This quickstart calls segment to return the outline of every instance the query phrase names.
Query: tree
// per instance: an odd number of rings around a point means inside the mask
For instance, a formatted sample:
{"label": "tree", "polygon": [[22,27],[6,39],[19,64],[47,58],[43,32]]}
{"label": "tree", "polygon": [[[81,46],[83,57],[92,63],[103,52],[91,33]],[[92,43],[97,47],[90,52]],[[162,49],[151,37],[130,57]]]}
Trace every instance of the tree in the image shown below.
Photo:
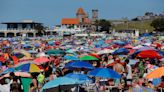
{"label": "tree", "polygon": [[96,19],[95,24],[97,28],[97,31],[104,31],[109,32],[111,26],[111,22],[107,20],[103,19],[99,19],[101,20],[97,20]]}
{"label": "tree", "polygon": [[37,32],[39,36],[43,36],[41,35],[45,34],[45,29],[46,31],[47,27],[45,27],[41,24],[36,24],[38,25],[34,26],[34,28]]}
{"label": "tree", "polygon": [[151,24],[151,26],[155,28],[156,31],[164,31],[164,18],[160,18],[153,20]]}

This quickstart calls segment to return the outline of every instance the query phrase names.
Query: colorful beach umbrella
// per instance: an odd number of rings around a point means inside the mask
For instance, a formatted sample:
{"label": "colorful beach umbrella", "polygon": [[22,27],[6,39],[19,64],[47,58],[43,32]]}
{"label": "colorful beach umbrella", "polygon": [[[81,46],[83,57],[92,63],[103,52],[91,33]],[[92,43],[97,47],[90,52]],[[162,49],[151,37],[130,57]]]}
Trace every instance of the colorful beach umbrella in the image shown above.
{"label": "colorful beach umbrella", "polygon": [[94,53],[90,53],[92,54],[87,54],[94,57],[95,57],[99,59],[101,58],[98,54]]}
{"label": "colorful beach umbrella", "polygon": [[83,61],[87,60],[85,61],[92,60],[99,60],[99,59],[93,56],[86,55],[81,57],[80,56],[80,60],[85,60]]}
{"label": "colorful beach umbrella", "polygon": [[31,72],[29,73],[36,72],[40,72],[41,71],[39,67],[35,64],[31,63],[26,63],[28,64],[24,64],[17,67],[15,69],[22,72]]}
{"label": "colorful beach umbrella", "polygon": [[106,78],[110,78],[114,79],[121,78],[121,75],[114,71],[114,70],[107,68],[97,68],[93,70],[91,70],[88,74],[88,75],[97,77]]}
{"label": "colorful beach umbrella", "polygon": [[154,70],[148,74],[147,74],[146,78],[150,79],[153,78],[159,78],[163,76],[164,76],[164,67],[160,67]]}
{"label": "colorful beach umbrella", "polygon": [[1,73],[0,74],[1,75],[6,74],[12,72],[16,71],[15,70],[14,68],[9,68],[5,70]]}

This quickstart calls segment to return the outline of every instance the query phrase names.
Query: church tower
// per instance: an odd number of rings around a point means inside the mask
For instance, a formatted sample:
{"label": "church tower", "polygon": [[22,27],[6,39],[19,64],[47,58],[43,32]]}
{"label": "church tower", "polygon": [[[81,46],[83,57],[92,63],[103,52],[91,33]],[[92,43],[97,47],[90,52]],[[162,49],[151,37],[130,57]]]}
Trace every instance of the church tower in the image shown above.
{"label": "church tower", "polygon": [[76,17],[80,19],[80,23],[83,23],[85,18],[86,18],[86,14],[83,9],[83,8],[80,7],[77,11],[76,16]]}
{"label": "church tower", "polygon": [[92,12],[92,22],[94,23],[98,18],[98,10],[97,9],[93,9]]}

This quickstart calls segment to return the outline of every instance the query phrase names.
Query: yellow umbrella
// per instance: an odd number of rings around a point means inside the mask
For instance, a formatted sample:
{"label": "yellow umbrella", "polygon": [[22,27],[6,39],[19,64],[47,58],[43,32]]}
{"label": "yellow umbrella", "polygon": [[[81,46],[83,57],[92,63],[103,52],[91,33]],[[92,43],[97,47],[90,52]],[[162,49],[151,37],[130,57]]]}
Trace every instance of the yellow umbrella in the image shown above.
{"label": "yellow umbrella", "polygon": [[164,67],[160,67],[154,70],[148,74],[147,74],[146,78],[148,79],[153,78],[159,78],[163,76],[164,76]]}
{"label": "yellow umbrella", "polygon": [[18,60],[22,61],[33,60],[35,58],[29,57],[25,57],[27,56],[24,57]]}

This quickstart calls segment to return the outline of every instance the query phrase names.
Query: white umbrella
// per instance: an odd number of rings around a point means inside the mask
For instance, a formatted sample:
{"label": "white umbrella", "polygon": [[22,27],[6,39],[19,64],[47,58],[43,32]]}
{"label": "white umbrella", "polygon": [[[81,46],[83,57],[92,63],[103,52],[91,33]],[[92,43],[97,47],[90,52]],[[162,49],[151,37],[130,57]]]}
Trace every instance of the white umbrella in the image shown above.
{"label": "white umbrella", "polygon": [[35,56],[38,57],[48,57],[48,55],[47,55],[43,52],[39,53]]}
{"label": "white umbrella", "polygon": [[103,49],[105,50],[101,50],[96,53],[99,54],[104,54],[113,53],[114,51],[115,50],[107,49]]}

